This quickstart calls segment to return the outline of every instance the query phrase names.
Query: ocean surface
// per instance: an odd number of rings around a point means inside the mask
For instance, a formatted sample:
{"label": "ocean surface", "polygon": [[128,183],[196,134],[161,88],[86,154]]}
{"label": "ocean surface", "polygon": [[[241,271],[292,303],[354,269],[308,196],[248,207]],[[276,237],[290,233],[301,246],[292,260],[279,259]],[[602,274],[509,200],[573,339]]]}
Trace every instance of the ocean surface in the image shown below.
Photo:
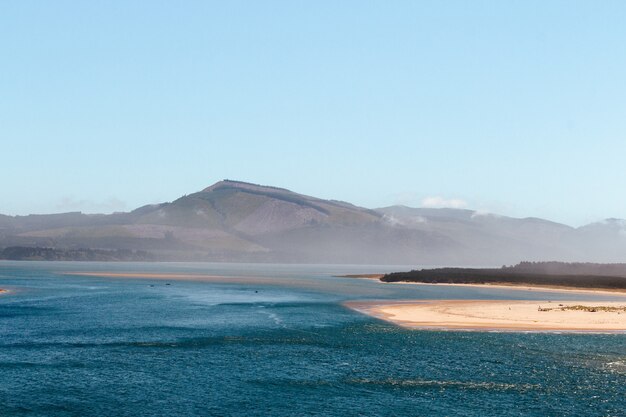
{"label": "ocean surface", "polygon": [[[347,300],[416,299],[586,299],[584,295],[561,295],[549,292],[424,285],[381,284],[372,280],[332,277],[337,274],[405,270],[411,267],[156,263],[148,264],[0,262],[0,287],[12,291],[0,296],[0,416],[292,416],[309,415],[332,416],[626,416],[626,334],[519,333],[408,330],[352,311],[341,304]],[[67,272],[91,271],[198,273],[225,276],[216,283],[63,275]]]}

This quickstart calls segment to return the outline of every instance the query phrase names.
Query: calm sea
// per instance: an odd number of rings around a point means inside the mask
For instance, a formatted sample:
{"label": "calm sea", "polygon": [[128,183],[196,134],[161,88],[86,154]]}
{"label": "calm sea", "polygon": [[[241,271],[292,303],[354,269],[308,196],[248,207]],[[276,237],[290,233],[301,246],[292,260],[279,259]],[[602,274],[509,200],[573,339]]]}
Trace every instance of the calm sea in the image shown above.
{"label": "calm sea", "polygon": [[[413,285],[384,285],[370,280],[335,278],[333,274],[388,271],[407,267],[198,264],[135,264],[0,262],[0,287],[13,291],[0,297],[0,416],[289,416],[308,415],[335,416],[626,416],[626,334],[551,334],[406,330],[352,311],[342,306],[344,300],[385,299],[585,299],[582,295],[559,296],[553,293]],[[226,276],[218,283],[84,277],[62,275],[74,271],[115,271],[201,273]]]}

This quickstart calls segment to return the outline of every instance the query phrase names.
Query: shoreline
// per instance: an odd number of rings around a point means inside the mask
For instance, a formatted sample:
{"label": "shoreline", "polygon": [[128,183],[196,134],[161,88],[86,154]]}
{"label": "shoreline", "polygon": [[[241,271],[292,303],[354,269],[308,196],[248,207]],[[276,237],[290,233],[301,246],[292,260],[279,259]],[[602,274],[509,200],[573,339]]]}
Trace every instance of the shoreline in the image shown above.
{"label": "shoreline", "polygon": [[[500,283],[496,284],[486,283],[481,284],[467,283],[439,283],[415,282],[384,282],[377,279],[383,274],[356,274],[354,275],[342,275],[333,277],[355,278],[378,282],[382,285],[415,285],[438,286],[451,286],[477,288],[546,292],[567,293],[593,295],[626,296],[626,290],[617,289],[572,287],[541,285],[532,285]],[[79,272],[62,272],[61,275],[109,278],[172,280],[206,282],[258,283],[276,283],[281,281],[271,277],[243,277],[186,273],[131,272],[91,271],[83,271]]]}
{"label": "shoreline", "polygon": [[383,281],[379,280],[386,274],[345,274],[343,275],[333,275],[333,277],[340,278],[354,278],[371,280],[376,281],[383,283]]}
{"label": "shoreline", "polygon": [[100,272],[87,271],[83,272],[63,272],[62,275],[75,276],[104,277],[107,278],[126,278],[149,279],[161,279],[184,280],[210,280],[224,278],[224,276],[217,275],[201,274],[170,273],[138,272]]}
{"label": "shoreline", "polygon": [[271,277],[256,277],[252,276],[248,277],[201,274],[171,273],[137,272],[110,272],[104,271],[102,272],[86,271],[84,272],[63,272],[62,275],[69,276],[101,278],[150,280],[171,281],[203,282],[212,283],[252,284],[267,285],[278,284],[284,281]]}
{"label": "shoreline", "polygon": [[428,330],[508,331],[515,332],[560,332],[601,333],[626,333],[626,301],[573,301],[485,300],[411,300],[409,301],[351,301],[343,303],[344,306],[359,312],[406,328]]}
{"label": "shoreline", "polygon": [[614,294],[622,294],[626,296],[626,289],[616,289],[597,287],[581,287],[534,284],[512,283],[503,282],[493,283],[439,283],[415,281],[403,281],[387,282],[380,280],[385,274],[349,274],[336,276],[346,278],[357,278],[377,281],[382,284],[395,285],[393,284],[404,285],[421,285],[444,286],[457,286],[495,288],[524,290],[529,291],[537,290],[546,291],[561,292],[565,291],[569,292],[573,292],[616,295]]}
{"label": "shoreline", "polygon": [[[436,330],[523,331],[549,331],[600,332],[619,333],[626,332],[626,296],[625,292],[591,289],[544,287],[521,285],[406,283],[401,285],[411,284],[480,287],[498,289],[498,288],[541,292],[548,291],[564,294],[571,293],[593,295],[609,295],[619,297],[620,301],[556,301],[470,300],[417,300],[347,301],[343,305],[361,313],[378,318],[403,327]],[[249,284],[285,284],[285,280],[280,280],[270,277],[244,277],[181,273],[89,271],[75,272],[67,272],[63,275],[89,277],[184,281]],[[546,311],[545,307],[559,307],[559,304],[570,306],[590,306],[602,307],[597,311]],[[607,306],[622,308],[619,312],[607,311]]]}
{"label": "shoreline", "polygon": [[538,291],[575,293],[605,295],[622,295],[626,297],[626,290],[620,289],[597,288],[591,287],[588,288],[564,286],[546,285],[503,283],[492,284],[490,283],[441,283],[415,282],[408,282],[404,281],[400,282],[387,282],[379,281],[383,284],[416,285],[447,286],[474,287],[477,288],[498,288],[511,290]]}

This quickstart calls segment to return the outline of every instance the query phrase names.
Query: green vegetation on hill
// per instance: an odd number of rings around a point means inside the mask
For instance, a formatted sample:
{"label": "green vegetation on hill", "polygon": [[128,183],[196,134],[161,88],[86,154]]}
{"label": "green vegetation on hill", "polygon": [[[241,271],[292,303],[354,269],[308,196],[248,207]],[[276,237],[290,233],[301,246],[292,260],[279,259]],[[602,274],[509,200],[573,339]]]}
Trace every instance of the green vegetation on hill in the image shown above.
{"label": "green vegetation on hill", "polygon": [[9,247],[0,251],[0,259],[11,260],[34,260],[57,261],[153,261],[154,257],[147,252],[122,249],[114,250],[88,249],[59,249],[39,247]]}
{"label": "green vegetation on hill", "polygon": [[[275,187],[229,180],[224,180],[204,189],[169,202],[144,206],[130,212],[101,215],[76,213],[18,216],[0,216],[0,247],[50,248],[58,251],[26,255],[19,258],[53,259],[116,258],[115,250],[147,251],[159,260],[191,261],[378,264],[435,264],[488,265],[516,262],[521,259],[540,260],[544,259],[587,260],[610,262],[626,260],[626,224],[619,221],[607,221],[577,229],[552,222],[533,218],[519,219],[458,209],[433,209],[396,206],[373,210],[334,200],[326,200]],[[85,248],[74,254],[77,247],[111,251],[106,254],[87,253]]]}

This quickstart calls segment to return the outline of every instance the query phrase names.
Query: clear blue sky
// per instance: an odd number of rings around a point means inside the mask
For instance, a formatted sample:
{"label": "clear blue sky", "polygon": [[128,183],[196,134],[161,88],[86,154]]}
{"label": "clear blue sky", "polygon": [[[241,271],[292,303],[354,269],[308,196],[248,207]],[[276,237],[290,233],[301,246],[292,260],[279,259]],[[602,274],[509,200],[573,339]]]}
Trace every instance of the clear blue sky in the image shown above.
{"label": "clear blue sky", "polygon": [[516,216],[539,216],[575,225],[610,217],[626,217],[626,2],[622,1],[183,1],[45,1],[7,0],[0,2],[0,84],[1,214],[19,214],[67,211],[110,212],[174,199],[226,178],[285,187],[305,194],[344,200],[365,206],[450,204]]}

